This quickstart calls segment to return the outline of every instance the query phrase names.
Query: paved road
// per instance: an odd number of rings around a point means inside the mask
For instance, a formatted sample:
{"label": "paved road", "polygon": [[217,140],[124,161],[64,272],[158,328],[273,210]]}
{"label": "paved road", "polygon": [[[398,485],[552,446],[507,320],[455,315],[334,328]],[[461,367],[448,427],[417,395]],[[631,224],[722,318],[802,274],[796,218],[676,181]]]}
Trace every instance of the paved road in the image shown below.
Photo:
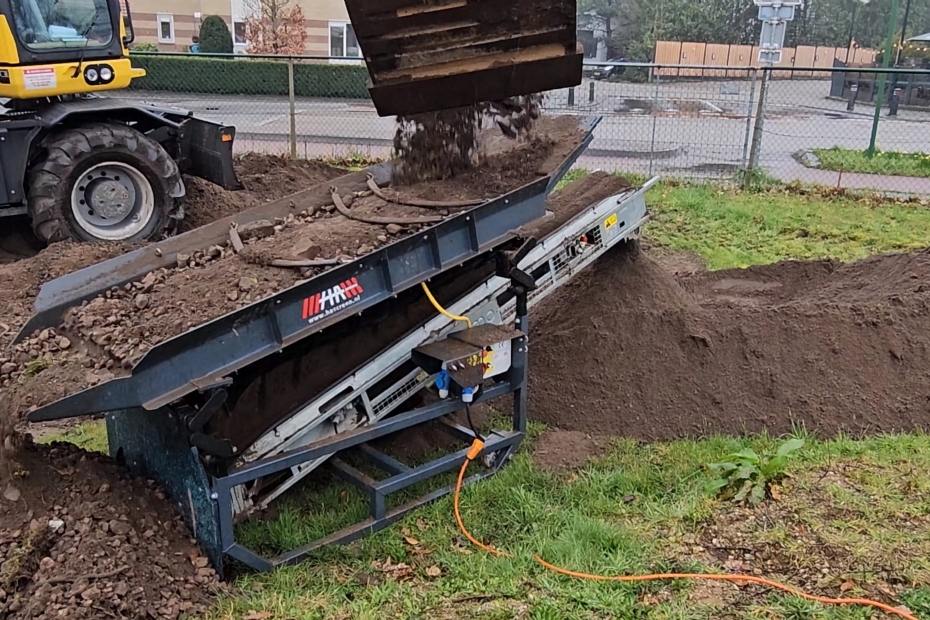
{"label": "paved road", "polygon": [[[554,113],[597,114],[604,116],[580,165],[647,174],[691,176],[727,176],[744,165],[748,152],[748,138],[756,108],[757,88],[748,81],[647,84],[595,83],[595,101],[587,101],[587,85],[579,88],[575,107],[567,106],[566,90],[552,94],[546,104]],[[868,145],[873,109],[863,105],[847,113],[845,103],[826,99],[830,84],[825,81],[773,81],[770,88],[759,162],[767,172],[785,180],[836,183],[838,174],[802,167],[792,156],[797,151],[837,146],[862,150]],[[394,119],[378,117],[370,103],[351,100],[298,99],[295,106],[298,153],[305,156],[341,156],[355,151],[381,157],[388,154],[394,131]],[[289,109],[287,98],[127,92],[118,95],[188,108],[198,115],[237,126],[237,150],[288,151]],[[878,135],[879,147],[887,150],[926,151],[930,113],[903,110],[896,119],[883,116]],[[841,185],[905,192],[930,193],[930,180],[845,174]]]}

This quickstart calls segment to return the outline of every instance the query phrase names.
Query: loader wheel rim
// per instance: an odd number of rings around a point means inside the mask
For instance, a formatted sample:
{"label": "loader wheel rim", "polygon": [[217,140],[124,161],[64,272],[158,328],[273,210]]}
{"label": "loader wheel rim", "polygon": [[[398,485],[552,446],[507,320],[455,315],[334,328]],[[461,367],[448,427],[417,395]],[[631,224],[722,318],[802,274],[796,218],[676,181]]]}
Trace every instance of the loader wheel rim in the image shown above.
{"label": "loader wheel rim", "polygon": [[91,235],[99,239],[116,241],[128,239],[138,234],[147,227],[155,212],[155,194],[151,184],[142,172],[127,163],[110,161],[97,164],[83,172],[72,188],[71,199],[72,212],[78,226]]}

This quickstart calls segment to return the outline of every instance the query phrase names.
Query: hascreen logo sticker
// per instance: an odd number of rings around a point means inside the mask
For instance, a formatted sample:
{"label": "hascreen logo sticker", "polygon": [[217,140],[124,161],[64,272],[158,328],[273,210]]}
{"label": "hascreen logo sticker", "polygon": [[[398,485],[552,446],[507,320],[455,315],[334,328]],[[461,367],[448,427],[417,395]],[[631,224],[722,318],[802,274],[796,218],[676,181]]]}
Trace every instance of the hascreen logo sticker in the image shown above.
{"label": "hascreen logo sticker", "polygon": [[363,289],[355,277],[317,293],[305,299],[303,303],[302,317],[311,324],[360,301]]}

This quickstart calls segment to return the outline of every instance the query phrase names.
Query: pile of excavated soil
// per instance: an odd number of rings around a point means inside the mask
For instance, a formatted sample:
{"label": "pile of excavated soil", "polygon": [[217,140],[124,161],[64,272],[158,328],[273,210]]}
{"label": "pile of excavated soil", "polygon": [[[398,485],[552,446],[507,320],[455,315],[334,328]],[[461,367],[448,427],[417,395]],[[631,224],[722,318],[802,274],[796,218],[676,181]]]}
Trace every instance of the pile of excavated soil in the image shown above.
{"label": "pile of excavated soil", "polygon": [[[296,268],[271,266],[271,261],[308,259],[348,262],[394,240],[413,234],[428,224],[405,224],[415,217],[452,215],[457,209],[418,208],[396,204],[371,195],[344,195],[351,218],[384,218],[400,224],[372,224],[345,217],[332,205],[260,225],[251,239],[244,234],[245,250],[236,254],[229,244],[204,249],[182,259],[176,267],[150,273],[141,280],[112,290],[66,313],[61,329],[39,332],[0,355],[0,418],[15,426],[24,412],[113,377],[123,375],[154,346],[193,327],[260,300],[331,267]],[[540,120],[540,136],[522,145],[510,141],[511,149],[488,156],[480,168],[455,178],[397,188],[397,195],[431,200],[488,199],[517,188],[548,173],[584,138],[576,119],[570,117]]]}
{"label": "pile of excavated soil", "polygon": [[345,170],[333,167],[318,161],[294,159],[285,156],[250,153],[235,158],[234,167],[244,190],[228,191],[202,179],[184,176],[186,195],[183,200],[185,215],[179,226],[179,232],[185,232],[264,203],[281,198],[345,174]]}
{"label": "pile of excavated soil", "polygon": [[87,618],[167,619],[202,617],[220,586],[214,572],[190,538],[190,534],[163,493],[151,482],[130,476],[123,468],[101,455],[85,453],[65,443],[52,446],[27,446],[2,465],[13,473],[0,498],[0,617],[14,619]]}
{"label": "pile of excavated soil", "polygon": [[711,434],[786,433],[797,423],[821,434],[887,432],[926,428],[930,419],[930,386],[926,374],[930,358],[930,251],[884,255],[845,265],[830,261],[790,262],[746,269],[682,275],[677,279],[637,249],[617,248],[539,307],[532,323],[530,416],[560,429],[658,440]]}
{"label": "pile of excavated soil", "polygon": [[133,246],[118,243],[106,244],[86,244],[62,242],[50,246],[34,256],[17,262],[0,265],[0,366],[9,361],[5,348],[33,313],[33,303],[41,285],[48,281],[132,250]]}

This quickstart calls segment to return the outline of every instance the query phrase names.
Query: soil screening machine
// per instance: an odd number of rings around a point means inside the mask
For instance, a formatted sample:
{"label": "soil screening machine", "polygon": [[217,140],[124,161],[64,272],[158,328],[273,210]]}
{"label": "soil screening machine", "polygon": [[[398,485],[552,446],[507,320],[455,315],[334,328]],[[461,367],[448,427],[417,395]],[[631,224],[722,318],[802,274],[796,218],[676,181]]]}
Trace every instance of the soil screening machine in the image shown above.
{"label": "soil screening machine", "polygon": [[[520,446],[526,432],[528,310],[614,245],[634,237],[647,217],[643,188],[632,188],[560,215],[546,212],[546,196],[589,144],[598,119],[577,117],[579,141],[540,169],[535,179],[511,192],[469,208],[245,307],[193,328],[152,348],[125,377],[115,378],[31,412],[30,421],[45,421],[105,412],[111,455],[165,487],[219,573],[228,557],[259,571],[298,561],[323,544],[347,542],[387,526],[411,510],[454,490],[444,485],[398,506],[389,502],[392,495],[462,466],[474,431],[451,418],[471,406],[512,394],[511,423],[487,436],[481,458],[485,469],[469,478],[469,483],[497,472]],[[236,541],[236,521],[268,505],[323,465],[368,495],[369,518],[273,558],[264,557]],[[65,310],[174,262],[178,253],[209,246],[228,236],[230,225],[271,216],[288,206],[270,203],[171,239],[101,263],[44,284],[36,302],[36,314],[20,335],[59,323]],[[410,465],[372,445],[373,440],[392,435],[403,441],[404,431],[431,421],[463,446],[425,463]],[[393,165],[388,162],[307,190],[307,194],[339,201],[338,189],[386,183]]]}

